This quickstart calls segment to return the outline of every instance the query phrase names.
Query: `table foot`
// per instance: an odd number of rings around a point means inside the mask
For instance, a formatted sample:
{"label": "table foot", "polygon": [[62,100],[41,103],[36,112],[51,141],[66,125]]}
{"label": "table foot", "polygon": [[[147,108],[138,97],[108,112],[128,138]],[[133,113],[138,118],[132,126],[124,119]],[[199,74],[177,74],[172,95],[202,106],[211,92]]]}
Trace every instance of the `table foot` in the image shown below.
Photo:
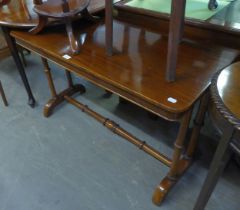
{"label": "table foot", "polygon": [[36,104],[36,103],[35,99],[30,97],[28,100],[28,105],[32,108],[34,108]]}
{"label": "table foot", "polygon": [[168,176],[164,177],[164,178],[156,188],[153,194],[152,198],[152,202],[156,205],[161,205],[161,204],[169,192],[174,186],[184,173],[190,165],[191,162],[188,160],[182,159],[179,164],[180,168],[177,178],[176,176],[174,179]]}
{"label": "table foot", "polygon": [[70,87],[59,93],[56,97],[49,100],[45,106],[44,109],[43,113],[45,117],[49,117],[52,113],[55,107],[57,106],[65,100],[65,96],[71,96],[79,92],[82,94],[86,92],[86,90],[84,86],[80,84],[77,84]]}

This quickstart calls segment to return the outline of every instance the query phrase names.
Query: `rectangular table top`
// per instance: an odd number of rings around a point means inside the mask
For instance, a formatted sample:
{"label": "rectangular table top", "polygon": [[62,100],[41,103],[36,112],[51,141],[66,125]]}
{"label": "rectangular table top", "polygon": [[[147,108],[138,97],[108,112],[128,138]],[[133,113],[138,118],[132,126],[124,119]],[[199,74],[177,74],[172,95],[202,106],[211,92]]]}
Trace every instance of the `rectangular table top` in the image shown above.
{"label": "rectangular table top", "polygon": [[[17,43],[66,68],[82,77],[135,103],[165,118],[172,120],[176,119],[192,106],[209,86],[213,73],[225,67],[234,61],[239,54],[239,51],[231,49],[221,46],[213,45],[208,41],[202,42],[195,40],[184,40],[179,49],[178,64],[176,74],[176,81],[170,83],[165,81],[166,56],[167,52],[167,37],[163,34],[148,30],[147,28],[139,28],[124,22],[114,21],[114,43],[115,55],[111,57],[106,55],[105,46],[105,25],[101,22],[92,24],[79,21],[75,27],[77,35],[83,44],[80,54],[76,55],[71,55],[70,49],[67,36],[64,27],[50,28],[38,35],[32,35],[28,32],[16,31],[12,31],[11,35],[16,38]],[[64,58],[64,55],[70,55],[70,59]]]}

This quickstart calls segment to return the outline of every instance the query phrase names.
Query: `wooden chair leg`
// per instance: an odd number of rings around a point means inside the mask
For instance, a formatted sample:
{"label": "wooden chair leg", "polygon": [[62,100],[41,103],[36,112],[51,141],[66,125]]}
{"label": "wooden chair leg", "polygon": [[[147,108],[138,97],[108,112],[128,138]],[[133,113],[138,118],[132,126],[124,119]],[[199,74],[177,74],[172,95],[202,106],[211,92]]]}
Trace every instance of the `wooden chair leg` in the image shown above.
{"label": "wooden chair leg", "polygon": [[181,41],[183,33],[184,27],[185,8],[186,4],[186,0],[173,0],[172,3],[171,15],[170,19],[169,32],[168,45],[167,64],[166,75],[166,79],[168,82],[175,81],[176,73],[177,62],[178,52],[179,42]]}
{"label": "wooden chair leg", "polygon": [[0,93],[5,106],[8,106],[8,104],[4,91],[0,80]]}

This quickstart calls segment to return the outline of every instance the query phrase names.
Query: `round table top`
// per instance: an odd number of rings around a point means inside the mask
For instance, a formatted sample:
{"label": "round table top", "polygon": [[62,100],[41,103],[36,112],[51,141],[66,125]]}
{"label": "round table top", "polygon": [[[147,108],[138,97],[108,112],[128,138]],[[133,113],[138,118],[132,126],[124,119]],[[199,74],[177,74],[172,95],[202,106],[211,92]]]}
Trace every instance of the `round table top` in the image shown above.
{"label": "round table top", "polygon": [[63,1],[61,0],[48,0],[47,2],[43,2],[43,4],[35,5],[34,10],[37,13],[47,17],[57,18],[70,17],[74,16],[81,12],[86,8],[87,8],[90,2],[90,0],[68,0],[68,8],[69,10],[64,12],[63,9]]}
{"label": "round table top", "polygon": [[212,81],[211,90],[212,96],[217,108],[231,124],[233,124],[236,128],[240,129],[240,62],[236,62],[217,73],[214,77]]}
{"label": "round table top", "polygon": [[[33,11],[34,3],[33,5],[33,0],[11,0],[9,3],[1,7],[0,8],[0,25],[4,26],[13,27],[18,27],[23,28],[28,27],[28,28],[36,26],[38,22],[38,18],[37,14]],[[105,4],[105,0],[91,0],[88,9],[90,13],[94,13],[104,9]]]}
{"label": "round table top", "polygon": [[7,4],[5,5],[0,8],[0,25],[2,25],[14,27],[32,27],[37,25],[38,19],[37,14],[33,11],[34,3],[33,5],[33,0],[12,0]]}

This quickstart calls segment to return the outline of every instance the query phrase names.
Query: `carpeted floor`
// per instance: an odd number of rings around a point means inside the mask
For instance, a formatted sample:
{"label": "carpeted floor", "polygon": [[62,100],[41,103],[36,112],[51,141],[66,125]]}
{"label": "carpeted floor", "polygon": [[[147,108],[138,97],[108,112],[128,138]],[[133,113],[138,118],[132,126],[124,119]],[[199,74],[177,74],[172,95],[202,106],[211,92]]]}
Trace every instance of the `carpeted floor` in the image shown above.
{"label": "carpeted floor", "polygon": [[[153,189],[167,173],[167,168],[157,161],[106,129],[100,124],[71,105],[65,104],[59,107],[49,119],[44,118],[42,113],[43,107],[50,95],[44,73],[38,57],[31,55],[26,57],[28,65],[26,70],[35,96],[38,104],[36,108],[32,109],[27,104],[27,97],[12,58],[6,59],[0,62],[0,78],[3,84],[10,106],[5,108],[0,100],[0,210],[149,210],[191,210],[194,204],[206,174],[208,166],[216,145],[215,140],[217,136],[208,119],[200,137],[200,143],[195,162],[170,193],[161,207],[154,206],[151,201]],[[119,104],[116,95],[109,98],[104,97],[104,90],[75,77],[75,81],[84,83],[87,89],[87,93],[77,98],[105,116],[118,122],[121,126],[170,156],[178,125],[161,119],[155,120],[150,119],[145,111],[130,104]],[[206,210],[238,210],[240,187],[239,170],[233,160],[227,168],[208,204]],[[66,84],[64,77],[64,71],[60,71],[52,64],[54,77],[58,90],[63,89]]]}

